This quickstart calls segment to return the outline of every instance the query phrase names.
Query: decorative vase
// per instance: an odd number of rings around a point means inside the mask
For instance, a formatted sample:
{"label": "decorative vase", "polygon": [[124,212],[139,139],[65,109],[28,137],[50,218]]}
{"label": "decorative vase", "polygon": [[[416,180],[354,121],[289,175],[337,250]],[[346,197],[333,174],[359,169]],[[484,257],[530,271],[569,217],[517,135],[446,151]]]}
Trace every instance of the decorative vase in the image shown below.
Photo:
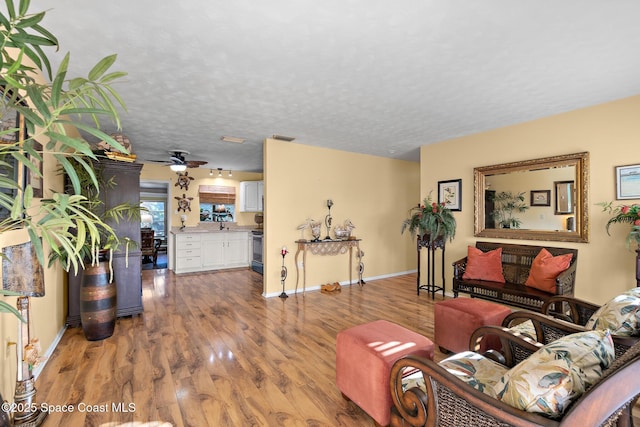
{"label": "decorative vase", "polygon": [[80,295],[80,314],[82,326],[86,339],[90,341],[95,341],[104,339],[109,337],[113,334],[115,326],[117,305],[117,297],[116,282],[110,282],[110,270],[108,261],[101,261],[96,265],[91,265],[86,267],[82,272]]}

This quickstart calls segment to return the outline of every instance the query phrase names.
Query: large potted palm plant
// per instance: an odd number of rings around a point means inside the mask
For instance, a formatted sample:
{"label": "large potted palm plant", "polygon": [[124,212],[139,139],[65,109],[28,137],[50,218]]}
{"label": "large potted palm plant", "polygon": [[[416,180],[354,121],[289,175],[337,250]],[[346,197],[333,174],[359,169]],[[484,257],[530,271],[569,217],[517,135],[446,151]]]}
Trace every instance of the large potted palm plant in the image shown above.
{"label": "large potted palm plant", "polygon": [[[0,132],[3,142],[0,146],[0,166],[11,172],[18,165],[22,165],[36,178],[43,179],[40,167],[44,154],[53,157],[69,178],[72,192],[46,190],[42,197],[35,197],[32,183],[24,185],[18,174],[8,173],[0,175],[0,205],[8,214],[0,220],[0,233],[10,233],[17,228],[26,229],[40,264],[45,264],[45,248],[50,254],[65,255],[68,262],[62,266],[66,269],[77,268],[84,263],[83,248],[88,246],[92,255],[104,242],[105,236],[117,237],[107,223],[92,211],[87,199],[82,193],[78,175],[71,162],[75,160],[89,175],[94,186],[99,186],[89,160],[96,158],[89,143],[78,133],[68,131],[74,126],[123,152],[127,149],[99,127],[102,120],[107,119],[120,129],[119,108],[125,105],[111,84],[127,74],[109,71],[117,57],[113,55],[101,59],[85,77],[67,78],[69,54],[65,56],[58,69],[53,71],[45,49],[59,46],[57,38],[41,24],[46,12],[29,13],[30,0],[5,0],[5,8],[0,8],[0,89],[1,95],[0,118],[3,122]],[[6,112],[16,113],[20,119],[5,127]],[[9,303],[0,299],[0,312],[15,312]],[[91,119],[91,124],[78,120],[80,116]],[[6,419],[6,413],[0,413],[3,423]],[[10,135],[21,135],[17,139]]]}

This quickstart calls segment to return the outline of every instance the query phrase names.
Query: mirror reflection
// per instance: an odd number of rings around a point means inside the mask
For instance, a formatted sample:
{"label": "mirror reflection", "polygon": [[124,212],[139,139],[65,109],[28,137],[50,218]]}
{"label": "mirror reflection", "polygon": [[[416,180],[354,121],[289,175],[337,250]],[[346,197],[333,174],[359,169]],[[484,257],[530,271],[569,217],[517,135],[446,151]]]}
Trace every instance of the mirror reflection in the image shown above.
{"label": "mirror reflection", "polygon": [[575,188],[573,179],[568,181],[558,181],[554,183],[555,191],[555,214],[558,215],[566,214],[570,214],[574,213],[574,203],[575,199],[574,194],[574,188]]}
{"label": "mirror reflection", "polygon": [[588,198],[588,152],[474,168],[475,188],[475,235],[479,236],[524,239],[587,242],[588,238],[587,202]]}

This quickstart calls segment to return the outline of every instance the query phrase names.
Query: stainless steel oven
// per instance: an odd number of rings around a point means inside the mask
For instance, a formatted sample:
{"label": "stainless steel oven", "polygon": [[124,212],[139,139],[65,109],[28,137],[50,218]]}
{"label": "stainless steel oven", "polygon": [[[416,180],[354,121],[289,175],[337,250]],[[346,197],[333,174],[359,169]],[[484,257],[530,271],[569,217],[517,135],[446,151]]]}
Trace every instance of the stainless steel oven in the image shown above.
{"label": "stainless steel oven", "polygon": [[258,273],[263,274],[263,231],[252,231],[252,257],[251,268]]}

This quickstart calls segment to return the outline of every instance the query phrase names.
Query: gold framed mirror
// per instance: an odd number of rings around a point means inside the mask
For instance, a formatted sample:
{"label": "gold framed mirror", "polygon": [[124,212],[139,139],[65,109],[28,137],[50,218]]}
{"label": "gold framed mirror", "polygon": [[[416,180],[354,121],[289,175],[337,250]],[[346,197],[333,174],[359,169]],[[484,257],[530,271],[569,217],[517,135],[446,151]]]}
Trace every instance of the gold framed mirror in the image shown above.
{"label": "gold framed mirror", "polygon": [[[589,152],[577,153],[474,168],[474,236],[483,237],[574,242],[589,242],[588,196],[589,178]],[[528,203],[532,194],[543,194],[551,189],[551,199],[557,202],[534,204]],[[569,205],[557,210],[557,203],[559,199],[568,201]],[[569,182],[573,184],[564,186],[559,184]],[[571,197],[567,197],[566,191],[570,191]],[[557,193],[564,190],[564,194]]]}

